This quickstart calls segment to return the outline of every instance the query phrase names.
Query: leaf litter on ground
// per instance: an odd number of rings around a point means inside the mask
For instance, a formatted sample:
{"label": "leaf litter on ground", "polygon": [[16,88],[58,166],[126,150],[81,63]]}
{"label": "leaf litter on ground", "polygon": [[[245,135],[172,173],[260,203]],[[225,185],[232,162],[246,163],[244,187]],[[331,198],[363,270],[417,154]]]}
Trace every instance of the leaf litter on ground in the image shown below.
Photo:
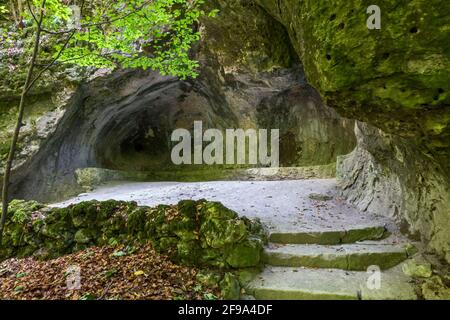
{"label": "leaf litter on ground", "polygon": [[[46,261],[42,261],[31,258],[19,259],[15,258],[0,262],[0,299],[27,300],[33,299],[66,300],[122,299],[127,300],[167,300],[178,299],[196,300],[216,298],[220,297],[220,289],[216,287],[206,287],[200,284],[196,276],[201,270],[197,268],[178,265],[170,261],[167,256],[159,254],[148,245],[134,247],[118,246],[94,247],[55,259]],[[69,290],[67,284],[68,272],[73,266],[80,269],[80,285],[78,289]]]}

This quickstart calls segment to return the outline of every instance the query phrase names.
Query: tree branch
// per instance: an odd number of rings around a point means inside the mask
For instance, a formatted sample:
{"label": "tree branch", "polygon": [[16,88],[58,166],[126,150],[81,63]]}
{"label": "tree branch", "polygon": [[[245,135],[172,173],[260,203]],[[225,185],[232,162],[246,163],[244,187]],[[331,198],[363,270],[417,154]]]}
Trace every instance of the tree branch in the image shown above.
{"label": "tree branch", "polygon": [[31,7],[30,1],[28,0],[26,0],[27,6],[30,13],[36,23],[40,23],[39,22],[34,13]]}
{"label": "tree branch", "polygon": [[76,31],[73,31],[67,38],[63,46],[59,51],[53,60],[48,64],[35,76],[26,89],[27,94],[29,91],[35,83],[42,75],[43,73],[51,68],[59,58],[63,52],[66,48]]}
{"label": "tree branch", "polygon": [[[95,27],[98,27],[110,24],[119,21],[128,17],[133,14],[137,13],[144,8],[144,7],[153,2],[153,0],[149,0],[144,3],[131,12],[128,13],[120,17],[106,21],[102,21],[97,23],[94,23],[82,24],[79,29]],[[42,29],[42,32],[54,35],[60,35],[70,33],[74,31],[75,31],[79,30],[73,28],[71,29],[59,31],[52,31],[44,29]]]}

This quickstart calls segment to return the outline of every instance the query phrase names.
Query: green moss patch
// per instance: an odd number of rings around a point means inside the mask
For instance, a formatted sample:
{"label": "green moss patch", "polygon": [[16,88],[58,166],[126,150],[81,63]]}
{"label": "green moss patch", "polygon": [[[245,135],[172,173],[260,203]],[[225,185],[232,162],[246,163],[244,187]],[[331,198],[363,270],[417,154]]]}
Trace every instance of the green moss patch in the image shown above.
{"label": "green moss patch", "polygon": [[172,260],[186,265],[225,268],[246,268],[260,265],[263,244],[266,240],[266,234],[260,222],[241,217],[218,202],[198,201],[182,201],[177,205],[171,206],[161,205],[155,208],[139,207],[134,202],[108,201],[103,202],[93,201],[72,205],[66,208],[48,208],[36,202],[15,201],[11,203],[10,214],[7,221],[3,244],[0,248],[0,258],[34,256],[45,259],[57,257],[93,246],[128,244],[136,242],[145,243],[150,242],[157,252],[167,254]]}

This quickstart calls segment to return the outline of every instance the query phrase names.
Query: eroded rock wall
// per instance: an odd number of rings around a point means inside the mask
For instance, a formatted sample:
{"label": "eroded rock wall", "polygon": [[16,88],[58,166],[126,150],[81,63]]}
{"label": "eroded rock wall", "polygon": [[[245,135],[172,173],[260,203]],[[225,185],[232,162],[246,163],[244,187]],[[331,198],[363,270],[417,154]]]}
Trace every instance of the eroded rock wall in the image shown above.
{"label": "eroded rock wall", "polygon": [[401,226],[401,230],[416,239],[425,242],[432,253],[437,253],[450,263],[450,180],[447,179],[442,167],[438,162],[429,156],[424,155],[418,148],[410,144],[407,140],[391,134],[387,134],[380,130],[364,123],[358,123],[354,126],[359,146],[350,154],[339,158],[337,168],[339,182],[345,196],[363,210],[392,217]]}
{"label": "eroded rock wall", "polygon": [[365,122],[357,125],[358,147],[352,154],[341,159],[338,170],[345,195],[362,209],[393,217],[404,224],[404,229],[417,234],[434,250],[450,261],[450,196],[449,189],[450,173],[450,3],[441,1],[379,0],[376,4],[381,8],[382,30],[369,30],[366,23],[368,6],[374,4],[368,1],[348,0],[319,1],[315,0],[256,0],[259,4],[287,28],[292,45],[303,63],[307,81],[320,92],[327,105],[337,110],[340,115]]}
{"label": "eroded rock wall", "polygon": [[356,0],[335,0],[327,1],[305,0],[258,0],[258,3],[283,24],[289,32],[291,41],[303,64],[308,82],[320,92],[327,105],[336,109],[343,116],[367,122],[383,130],[409,139],[426,153],[430,153],[448,168],[450,164],[450,20],[450,2],[437,1],[379,0],[376,4],[381,8],[382,30],[369,30],[366,23],[368,16],[367,9],[373,2]]}
{"label": "eroded rock wall", "polygon": [[268,98],[263,99],[257,108],[258,125],[263,128],[280,128],[280,165],[290,167],[301,166],[324,165],[335,163],[337,156],[350,153],[356,147],[356,141],[353,131],[354,121],[340,117],[334,110],[324,105],[320,96],[314,88],[304,82]]}

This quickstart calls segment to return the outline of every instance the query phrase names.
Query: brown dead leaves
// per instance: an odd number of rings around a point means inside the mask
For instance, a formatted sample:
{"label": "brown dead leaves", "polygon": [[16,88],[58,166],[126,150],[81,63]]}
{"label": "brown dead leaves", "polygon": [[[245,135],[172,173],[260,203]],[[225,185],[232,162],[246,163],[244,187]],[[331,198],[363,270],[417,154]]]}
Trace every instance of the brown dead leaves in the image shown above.
{"label": "brown dead leaves", "polygon": [[[202,299],[206,296],[218,296],[218,288],[203,288],[196,279],[197,269],[174,264],[165,256],[157,253],[149,246],[134,247],[112,247],[92,248],[56,259],[48,261],[38,261],[31,258],[23,259],[11,259],[0,263],[0,299],[124,299],[128,300],[145,299],[157,300],[180,299]],[[70,274],[69,269],[74,267],[79,268],[81,288],[77,290],[69,290],[67,286],[67,278]]]}

